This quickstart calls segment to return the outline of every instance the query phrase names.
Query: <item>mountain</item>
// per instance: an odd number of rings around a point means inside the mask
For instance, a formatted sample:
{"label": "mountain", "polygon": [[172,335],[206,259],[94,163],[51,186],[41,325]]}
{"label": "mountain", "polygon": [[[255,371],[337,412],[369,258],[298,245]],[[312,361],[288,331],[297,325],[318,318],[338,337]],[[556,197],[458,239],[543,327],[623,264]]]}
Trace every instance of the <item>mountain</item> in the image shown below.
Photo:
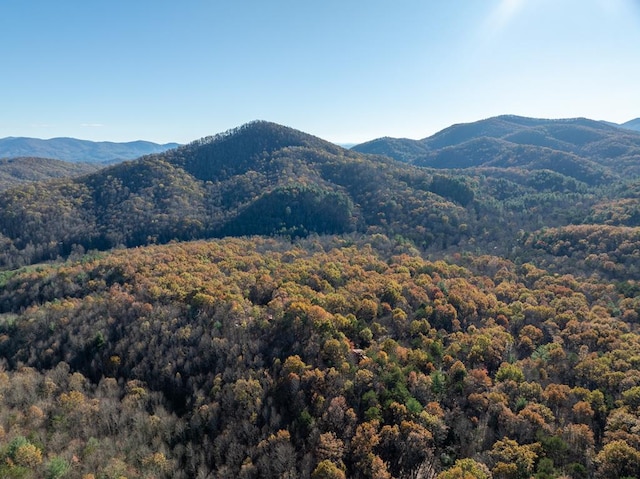
{"label": "mountain", "polygon": [[92,172],[94,172],[99,169],[98,165],[86,163],[71,163],[62,161],[43,158],[31,158],[17,157],[19,158],[0,159],[0,191],[11,188],[23,183],[48,180],[48,179],[72,177]]}
{"label": "mountain", "polygon": [[[296,130],[271,123],[258,121],[166,152],[115,165],[83,177],[36,184],[0,193],[0,265],[13,266],[64,256],[78,249],[98,249],[233,235],[276,234],[303,237],[311,233],[328,234],[362,231],[390,231],[415,237],[421,244],[456,241],[459,223],[472,223],[464,207],[473,199],[473,193],[464,179],[450,179],[442,175],[436,177],[424,170],[379,156],[362,155]],[[431,206],[431,215],[409,220],[415,210]]]}
{"label": "mountain", "polygon": [[149,154],[158,153],[177,147],[177,143],[158,144],[145,141],[137,141],[121,143],[111,142],[96,142],[71,138],[62,138],[42,139],[19,137],[7,137],[0,140],[0,158],[23,157],[32,157],[51,158],[71,162],[104,163],[110,163],[133,159]]}
{"label": "mountain", "polygon": [[384,137],[376,139],[351,147],[351,150],[363,153],[370,154],[382,155],[390,157],[402,162],[413,163],[418,159],[428,154],[430,149],[419,141],[403,138]]}
{"label": "mountain", "polygon": [[[488,137],[471,138],[470,134],[459,135],[462,145],[445,146],[419,161],[449,164],[463,170],[426,169],[378,155],[367,155],[345,149],[311,135],[270,122],[258,121],[162,153],[124,162],[81,177],[34,184],[0,193],[0,267],[13,267],[69,255],[71,251],[135,246],[179,240],[248,235],[284,235],[294,238],[311,234],[378,233],[403,236],[421,247],[443,249],[470,244],[477,250],[504,248],[523,231],[533,232],[542,227],[559,227],[603,215],[588,210],[599,203],[610,204],[630,188],[612,186],[624,180],[607,164],[613,159],[589,160],[569,152],[512,143],[506,140]],[[465,168],[468,157],[483,158],[482,168]],[[607,185],[610,196],[588,190],[594,184]],[[432,141],[447,145],[456,131],[450,131]],[[640,165],[629,159],[628,172]],[[503,120],[496,122],[505,130]],[[476,240],[482,232],[482,244]]]}
{"label": "mountain", "polygon": [[471,123],[454,125],[420,141],[432,150],[460,144],[472,139],[484,137],[497,138],[519,144],[524,144],[550,148],[577,153],[584,150],[585,146],[600,141],[611,136],[617,136],[621,134],[619,129],[600,122],[583,118],[553,120],[529,118],[512,115],[505,115]]}
{"label": "mountain", "polygon": [[639,172],[637,159],[640,155],[640,134],[601,122],[581,118],[558,120],[537,119],[506,115],[470,123],[454,125],[422,140],[383,138],[355,146],[353,150],[358,152],[383,154],[412,164],[437,168],[471,168],[497,166],[519,166],[530,170],[550,169],[589,183],[599,182],[602,175],[609,176],[625,175]]}
{"label": "mountain", "polygon": [[19,185],[0,194],[0,477],[184,479],[195,477],[283,478],[412,478],[640,477],[640,329],[640,177],[633,132],[616,133],[588,121],[569,122],[569,132],[560,123],[507,117],[469,127],[450,129],[427,145],[385,141],[439,167],[421,167],[380,155],[356,153],[286,126],[259,121],[167,151],[114,165],[87,174]]}
{"label": "mountain", "polygon": [[640,131],[640,118],[636,118],[636,119],[631,120],[620,125],[621,127],[632,130]]}

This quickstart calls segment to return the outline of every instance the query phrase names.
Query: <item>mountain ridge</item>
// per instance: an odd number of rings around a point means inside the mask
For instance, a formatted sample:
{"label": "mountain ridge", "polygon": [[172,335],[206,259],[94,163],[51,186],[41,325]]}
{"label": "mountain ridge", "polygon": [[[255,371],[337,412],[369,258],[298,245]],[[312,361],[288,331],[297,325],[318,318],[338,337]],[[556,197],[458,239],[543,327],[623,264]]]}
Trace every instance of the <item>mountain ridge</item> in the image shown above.
{"label": "mountain ridge", "polygon": [[637,131],[640,131],[640,117],[621,124],[621,127]]}
{"label": "mountain ridge", "polygon": [[[164,243],[173,239],[187,240],[237,234],[285,234],[302,237],[310,233],[343,233],[378,220],[369,203],[373,200],[362,196],[370,187],[375,191],[398,182],[400,173],[388,158],[361,155],[297,130],[268,122],[257,121],[215,136],[201,139],[179,148],[121,163],[82,177],[14,189],[0,194],[0,234],[5,240],[6,254],[15,249],[25,252],[26,263],[67,255],[77,244],[86,249],[105,249],[121,245],[129,247],[155,242]],[[380,177],[387,177],[386,184],[376,184]],[[424,191],[415,193],[419,199],[428,193]],[[27,219],[37,217],[37,222]]]}
{"label": "mountain ridge", "polygon": [[[82,176],[33,183],[0,192],[0,390],[0,477],[125,477],[364,478],[453,477],[534,477],[594,477],[640,477],[637,434],[640,382],[638,319],[640,315],[640,177],[632,133],[606,134],[589,123],[555,125],[550,131],[517,128],[518,119],[504,119],[483,126],[495,136],[462,134],[463,142],[427,151],[436,168],[348,150],[301,131],[259,120],[169,151],[119,163]],[[511,462],[530,463],[516,471]]]}
{"label": "mountain ridge", "polygon": [[[468,168],[493,166],[497,156],[502,157],[506,163],[531,169],[555,169],[554,165],[546,161],[539,163],[535,157],[547,158],[551,149],[566,160],[568,155],[572,157],[571,161],[582,169],[588,164],[609,170],[609,174],[625,174],[638,172],[637,158],[640,153],[640,134],[631,130],[601,122],[584,118],[556,119],[539,119],[508,115],[503,115],[478,121],[453,125],[421,140],[400,139],[384,137],[355,146],[353,150],[358,152],[382,154],[407,163],[435,168]],[[481,149],[475,152],[469,147],[475,142],[493,143],[491,155]],[[448,160],[464,156],[465,162]],[[499,140],[500,148],[496,147]]]}
{"label": "mountain ridge", "polygon": [[0,139],[0,158],[27,157],[36,157],[49,158],[71,162],[108,163],[134,159],[144,155],[162,152],[180,146],[178,143],[159,144],[142,140],[128,142],[94,141],[65,137],[58,137],[47,139],[43,139],[27,137],[7,137]]}
{"label": "mountain ridge", "polygon": [[[473,243],[476,249],[502,248],[523,231],[533,232],[544,226],[556,227],[618,213],[603,205],[597,214],[588,209],[603,197],[588,193],[592,186],[604,186],[615,196],[626,189],[615,186],[640,171],[640,156],[634,142],[640,142],[638,134],[583,119],[552,123],[555,141],[580,149],[582,154],[524,143],[528,130],[509,131],[506,126],[524,123],[538,129],[548,121],[508,116],[482,124],[482,133],[492,130],[495,137],[479,135],[463,143],[433,150],[411,162],[349,150],[299,130],[265,121],[257,121],[163,152],[120,163],[81,177],[34,184],[0,193],[0,267],[8,268],[67,256],[73,249],[104,249],[229,236],[283,235],[295,238],[318,234],[379,233],[406,238],[422,248],[441,249]],[[546,214],[541,216],[531,205],[543,204]],[[611,147],[615,155],[603,154]],[[640,217],[629,211],[630,218]]]}

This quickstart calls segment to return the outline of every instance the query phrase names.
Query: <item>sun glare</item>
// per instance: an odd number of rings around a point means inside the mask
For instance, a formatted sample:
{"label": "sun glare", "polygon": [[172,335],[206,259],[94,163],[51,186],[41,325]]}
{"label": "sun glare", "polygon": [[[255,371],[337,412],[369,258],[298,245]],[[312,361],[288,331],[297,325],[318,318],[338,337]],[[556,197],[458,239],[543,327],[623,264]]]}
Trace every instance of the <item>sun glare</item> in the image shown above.
{"label": "sun glare", "polygon": [[499,4],[491,16],[489,22],[491,30],[500,30],[507,26],[523,7],[525,0],[501,0]]}

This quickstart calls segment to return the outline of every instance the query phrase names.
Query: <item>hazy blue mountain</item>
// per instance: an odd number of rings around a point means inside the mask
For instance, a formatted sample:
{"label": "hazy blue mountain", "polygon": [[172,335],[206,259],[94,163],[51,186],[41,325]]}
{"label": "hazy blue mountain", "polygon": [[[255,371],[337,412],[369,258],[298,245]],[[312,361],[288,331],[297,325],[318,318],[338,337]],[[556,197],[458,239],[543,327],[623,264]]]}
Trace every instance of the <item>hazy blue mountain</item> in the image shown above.
{"label": "hazy blue mountain", "polygon": [[412,163],[417,159],[423,157],[429,152],[429,148],[420,141],[404,138],[382,137],[384,138],[375,139],[352,147],[351,150],[362,153],[382,155],[390,157],[402,162]]}
{"label": "hazy blue mountain", "polygon": [[121,143],[111,142],[96,142],[71,138],[62,138],[42,139],[23,137],[7,137],[0,140],[0,158],[28,157],[51,158],[69,162],[112,163],[134,159],[149,154],[160,153],[180,145],[176,143],[158,144],[146,141],[137,141]]}
{"label": "hazy blue mountain", "polygon": [[624,128],[633,130],[640,131],[640,118],[636,118],[636,119],[631,120],[620,125],[620,126]]}

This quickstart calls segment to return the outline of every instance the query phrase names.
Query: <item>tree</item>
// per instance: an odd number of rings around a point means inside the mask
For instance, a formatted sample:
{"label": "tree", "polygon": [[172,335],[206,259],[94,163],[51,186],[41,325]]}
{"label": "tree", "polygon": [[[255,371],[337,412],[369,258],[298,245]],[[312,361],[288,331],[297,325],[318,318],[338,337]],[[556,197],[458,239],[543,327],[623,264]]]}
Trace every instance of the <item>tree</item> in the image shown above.
{"label": "tree", "polygon": [[16,464],[27,467],[32,468],[42,463],[42,453],[40,449],[36,446],[28,442],[24,444],[17,447],[13,455],[13,458]]}
{"label": "tree", "polygon": [[342,461],[345,451],[345,445],[343,441],[337,437],[334,431],[320,434],[316,451],[316,456],[321,462],[326,461],[334,463],[339,463]]}
{"label": "tree", "polygon": [[288,431],[280,430],[274,435],[269,436],[266,440],[261,441],[258,445],[258,450],[259,456],[257,462],[262,477],[266,479],[286,478],[291,479],[297,477],[295,465],[296,465],[296,458],[295,451],[290,441],[290,435]]}
{"label": "tree", "polygon": [[622,395],[623,401],[632,408],[636,409],[640,408],[640,386],[635,386],[623,392]]}
{"label": "tree", "polygon": [[640,451],[630,446],[623,440],[618,440],[606,444],[596,457],[597,471],[597,477],[603,479],[616,479],[624,477],[640,477]]}
{"label": "tree", "polygon": [[491,479],[492,477],[490,470],[486,465],[469,458],[456,460],[453,466],[438,474],[437,479]]}
{"label": "tree", "polygon": [[66,475],[70,468],[70,464],[64,459],[56,456],[50,460],[47,466],[46,479],[61,479]]}
{"label": "tree", "polygon": [[519,383],[523,382],[525,378],[523,372],[521,368],[514,364],[507,363],[503,363],[500,367],[496,374],[495,378],[496,382],[503,382],[509,380]]}
{"label": "tree", "polygon": [[318,465],[313,472],[310,479],[346,479],[346,476],[343,470],[342,470],[332,462],[329,460],[322,460]]}
{"label": "tree", "polygon": [[492,472],[496,479],[528,479],[533,471],[534,466],[541,448],[539,443],[524,445],[519,444],[514,440],[506,438],[496,442],[489,453],[495,462]]}

